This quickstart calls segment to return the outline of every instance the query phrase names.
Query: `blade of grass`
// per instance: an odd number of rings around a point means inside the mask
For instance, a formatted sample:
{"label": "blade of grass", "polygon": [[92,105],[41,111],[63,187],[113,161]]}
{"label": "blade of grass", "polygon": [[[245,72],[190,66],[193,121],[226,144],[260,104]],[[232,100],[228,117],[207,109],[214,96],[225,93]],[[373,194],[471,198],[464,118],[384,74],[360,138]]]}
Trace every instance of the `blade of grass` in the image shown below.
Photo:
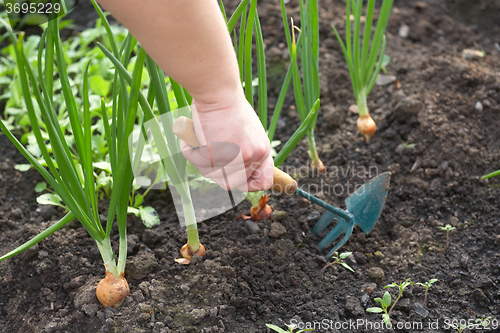
{"label": "blade of grass", "polygon": [[256,44],[257,56],[258,82],[258,86],[259,90],[258,95],[258,111],[259,117],[264,129],[268,128],[267,123],[267,76],[265,55],[263,37],[258,13],[256,10],[255,21]]}
{"label": "blade of grass", "polygon": [[[268,136],[271,142],[273,141],[277,125],[284,103],[289,87],[291,80],[292,80],[293,62],[290,62],[288,69],[283,82],[273,114],[270,124],[268,128]],[[302,39],[299,34],[297,41],[297,47],[301,47]]]}
{"label": "blade of grass", "polygon": [[[375,66],[384,34],[387,25],[391,10],[393,2],[393,0],[384,0],[382,5],[376,27],[371,46],[366,66],[366,71],[370,72]],[[367,74],[367,78],[369,77]]]}
{"label": "blade of grass", "polygon": [[293,19],[292,22],[292,52],[291,52],[293,88],[296,102],[296,106],[301,122],[303,122],[307,115],[305,109],[302,85],[301,86],[300,76],[297,59],[297,52],[295,36],[295,28],[293,25]]}
{"label": "blade of grass", "polygon": [[[127,253],[127,241],[126,237],[127,215],[129,196],[131,190],[133,178],[128,146],[127,144],[122,144],[119,155],[119,168],[117,171],[113,170],[113,175],[115,175],[114,184],[119,183],[120,186],[116,189],[119,194],[117,209],[117,223],[120,237],[119,242],[118,272],[124,272]],[[133,130],[135,122],[138,105],[142,75],[146,56],[146,52],[141,48],[138,53],[132,77],[132,81],[130,99],[129,109],[127,113],[126,121],[125,136],[127,140]],[[112,197],[113,200],[113,192]]]}
{"label": "blade of grass", "polygon": [[245,49],[244,53],[245,55],[244,62],[245,70],[244,68],[245,88],[245,95],[247,100],[253,108],[254,107],[253,94],[253,88],[252,84],[253,79],[252,72],[252,52],[253,30],[253,25],[254,27],[256,8],[257,0],[251,0],[251,4],[246,25],[245,32]]}
{"label": "blade of grass", "polygon": [[[85,166],[85,159],[83,143],[83,133],[81,125],[81,121],[79,117],[70,83],[69,83],[64,56],[61,43],[60,37],[58,33],[58,20],[53,20],[48,24],[52,24],[52,29],[54,37],[56,60],[59,72],[59,77],[64,98],[67,108],[77,150],[80,157]],[[85,202],[89,204],[88,199],[85,197],[77,174],[76,167],[72,159],[67,160],[63,160],[68,163],[61,165],[58,164],[60,168],[69,177],[68,181],[71,181],[74,185],[72,187],[73,193],[79,202]]]}
{"label": "blade of grass", "polygon": [[1,261],[14,256],[37,244],[55,232],[59,230],[67,224],[75,219],[75,215],[73,213],[69,212],[62,218],[40,233],[39,234],[15,249],[0,257],[0,261]]}
{"label": "blade of grass", "polygon": [[244,72],[245,40],[245,30],[247,15],[247,10],[248,12],[247,6],[245,6],[241,15],[239,39],[235,41],[238,45],[238,64],[240,72],[240,79],[243,84],[244,81]]}
{"label": "blade of grass", "polygon": [[185,94],[184,96],[184,91],[182,87],[175,81],[171,78],[169,78],[172,88],[173,91],[179,108],[183,108],[188,106],[189,105],[187,101]]}
{"label": "blade of grass", "polygon": [[376,82],[376,80],[381,69],[383,61],[383,57],[385,53],[386,45],[386,41],[385,36],[383,36],[382,41],[382,45],[380,49],[379,58],[377,65],[373,72],[370,80],[368,83],[366,90],[366,95],[368,95],[371,91]]}
{"label": "blade of grass", "polygon": [[97,198],[94,179],[92,159],[92,140],[91,119],[90,114],[89,91],[89,81],[88,81],[90,61],[86,65],[84,72],[83,85],[83,99],[84,119],[83,123],[84,127],[85,151],[86,156],[84,160],[86,164],[84,168],[85,174],[85,189],[86,197],[90,198],[90,200],[95,221],[100,221],[97,207]]}
{"label": "blade of grass", "polygon": [[369,69],[367,67],[368,53],[371,37],[371,32],[373,21],[373,16],[375,4],[375,0],[368,0],[368,4],[365,24],[363,36],[363,41],[361,59],[362,81],[365,82],[369,79],[366,76]]}
{"label": "blade of grass", "polygon": [[274,164],[276,167],[280,166],[289,155],[304,136],[309,129],[312,121],[317,115],[320,104],[319,100],[317,100],[313,107],[310,111],[307,116],[304,120],[301,125],[295,132],[292,136],[285,144],[278,154],[274,159]]}
{"label": "blade of grass", "polygon": [[482,176],[481,179],[486,179],[496,176],[500,175],[500,170],[498,170],[496,171],[486,175]]}
{"label": "blade of grass", "polygon": [[247,15],[242,13],[246,13],[246,9],[248,4],[250,0],[243,0],[237,7],[235,11],[227,23],[227,27],[229,32],[233,31],[236,24],[240,18],[240,17],[244,17]]}
{"label": "blade of grass", "polygon": [[227,26],[227,17],[224,4],[222,0],[219,0],[219,5],[221,9],[221,11],[223,15],[224,20]]}
{"label": "blade of grass", "polygon": [[360,39],[361,23],[361,19],[363,0],[356,0],[356,5],[357,6],[353,7],[354,11],[354,33],[353,38],[354,36],[353,47],[353,59],[354,67],[356,70],[359,78],[363,77],[362,76],[361,60]]}
{"label": "blade of grass", "polygon": [[[44,158],[51,171],[60,182],[53,178],[17,140],[12,135],[8,135],[10,139],[29,161],[42,175],[63,199],[65,202],[77,215],[82,224],[86,225],[94,231],[98,229],[90,218],[85,213],[78,204],[78,198],[74,198],[65,186],[66,183],[62,181],[49,155],[41,135],[31,98],[30,88],[29,90],[27,75],[32,83],[36,88],[36,81],[31,68],[24,55],[22,38],[16,43],[14,35],[11,33],[11,40],[17,47],[15,50],[21,78],[23,93],[28,110],[28,112],[31,116],[32,129],[37,137],[37,142]],[[40,95],[38,89],[34,89],[34,95],[40,107],[41,113],[47,115],[45,111],[45,107]],[[56,148],[58,147],[55,143],[52,148],[53,153],[66,157],[65,160],[68,164],[74,162]],[[60,141],[56,134],[52,131],[49,125],[49,135],[52,139],[56,138]],[[77,182],[72,186],[81,189],[81,185]],[[41,84],[44,85],[44,81],[40,80]]]}

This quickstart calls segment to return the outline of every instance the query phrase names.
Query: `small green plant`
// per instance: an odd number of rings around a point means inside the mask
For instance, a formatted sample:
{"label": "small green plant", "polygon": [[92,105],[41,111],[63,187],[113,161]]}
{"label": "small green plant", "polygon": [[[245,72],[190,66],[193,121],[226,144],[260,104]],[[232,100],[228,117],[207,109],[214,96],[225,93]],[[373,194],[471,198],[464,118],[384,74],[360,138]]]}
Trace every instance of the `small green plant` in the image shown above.
{"label": "small green plant", "polygon": [[399,291],[397,299],[395,301],[391,307],[389,311],[389,316],[392,311],[394,307],[402,296],[404,291],[409,285],[413,285],[414,283],[409,280],[411,279],[407,279],[407,280],[399,284],[395,283],[392,283],[384,287],[384,289],[391,288],[398,288]]}
{"label": "small green plant", "polygon": [[392,327],[392,325],[390,319],[390,312],[388,312],[388,308],[391,304],[392,300],[391,296],[389,292],[385,292],[382,298],[375,298],[374,301],[380,303],[381,307],[371,307],[365,310],[368,312],[373,313],[382,313],[382,318],[384,322],[388,327]]}
{"label": "small green plant", "polygon": [[446,246],[448,249],[449,245],[449,236],[450,232],[456,229],[456,228],[450,225],[451,224],[447,224],[443,227],[437,227],[441,230],[446,232]]}
{"label": "small green plant", "polygon": [[298,327],[296,325],[292,324],[291,325],[285,324],[287,326],[288,330],[289,331],[286,331],[277,326],[270,324],[266,324],[267,327],[279,333],[299,333],[309,331],[313,331],[313,329],[312,328],[300,330],[296,332],[293,331]]}
{"label": "small green plant", "polygon": [[[348,0],[346,3],[346,13],[345,44],[336,28],[332,26],[336,36],[341,46],[348,68],[355,97],[359,112],[359,117],[357,121],[357,126],[358,130],[363,136],[367,142],[375,135],[376,129],[376,125],[369,113],[367,102],[367,97],[371,91],[376,81],[376,79],[384,63],[384,58],[386,43],[384,34],[393,4],[393,0],[384,0],[381,7],[374,34],[372,39],[372,28],[375,5],[376,0],[368,0],[367,9],[365,15],[364,31],[362,34],[361,23],[362,9],[364,0]],[[354,26],[352,31],[350,19],[351,15],[354,17]]]}
{"label": "small green plant", "polygon": [[381,67],[382,72],[387,75],[388,74],[386,66],[387,67],[391,62],[391,57],[386,54],[384,54]]}
{"label": "small green plant", "polygon": [[481,327],[483,329],[488,329],[490,324],[491,324],[491,316],[490,316],[483,318],[479,318],[475,320],[475,323]]}
{"label": "small green plant", "polygon": [[462,325],[459,323],[450,323],[450,328],[455,329],[458,333],[462,333],[463,332],[467,329],[472,327],[472,325]]}
{"label": "small green plant", "polygon": [[433,285],[432,284],[438,281],[438,279],[430,279],[430,280],[424,283],[416,283],[416,285],[419,285],[424,287],[425,289],[424,303],[422,304],[425,306],[427,301],[428,293],[429,288]]}
{"label": "small green plant", "polygon": [[335,264],[338,264],[351,271],[351,272],[355,272],[354,271],[348,264],[343,261],[353,253],[351,252],[344,252],[340,254],[338,252],[334,252],[333,256],[332,257],[333,261],[324,266],[322,270],[321,271],[322,274],[328,266],[329,267]]}

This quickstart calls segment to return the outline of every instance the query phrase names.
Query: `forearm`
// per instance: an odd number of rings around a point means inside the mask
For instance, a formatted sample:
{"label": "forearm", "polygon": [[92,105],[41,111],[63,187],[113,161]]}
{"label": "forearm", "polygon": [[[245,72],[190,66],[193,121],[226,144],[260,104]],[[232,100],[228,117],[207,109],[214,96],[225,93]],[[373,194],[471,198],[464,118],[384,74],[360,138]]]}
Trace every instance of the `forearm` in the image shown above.
{"label": "forearm", "polygon": [[238,67],[229,35],[216,0],[149,0],[145,1],[131,0],[98,0],[100,4],[124,25],[125,25],[156,63],[170,76],[186,88],[197,102],[216,106],[220,101],[242,93]]}

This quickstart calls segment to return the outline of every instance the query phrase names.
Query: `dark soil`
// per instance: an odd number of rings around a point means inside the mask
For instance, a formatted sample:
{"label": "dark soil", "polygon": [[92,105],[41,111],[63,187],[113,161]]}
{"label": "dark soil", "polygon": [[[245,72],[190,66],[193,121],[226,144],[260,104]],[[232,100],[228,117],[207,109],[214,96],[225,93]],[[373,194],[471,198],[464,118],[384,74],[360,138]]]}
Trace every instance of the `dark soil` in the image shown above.
{"label": "dark soil", "polygon": [[[295,170],[301,177],[299,184],[306,190],[322,190],[319,196],[341,207],[350,190],[378,172],[392,171],[391,187],[383,214],[371,233],[366,236],[358,227],[341,250],[354,252],[346,261],[356,272],[350,272],[337,264],[321,273],[327,250],[320,251],[316,245],[320,240],[309,231],[323,211],[297,197],[272,197],[270,202],[278,210],[287,212],[286,218],[256,222],[257,232],[237,216],[248,212],[249,205],[245,203],[221,216],[200,224],[200,236],[208,255],[186,267],[173,263],[185,239],[185,231],[179,226],[168,192],[156,192],[146,198],[157,210],[163,223],[150,231],[134,218],[130,219],[127,276],[132,293],[119,309],[104,309],[95,298],[95,285],[105,272],[96,247],[83,228],[75,222],[21,255],[0,263],[0,332],[269,332],[264,324],[309,323],[322,332],[378,332],[382,316],[366,313],[365,308],[377,306],[373,298],[382,296],[384,285],[409,279],[416,282],[439,279],[430,289],[427,304],[423,309],[424,292],[421,286],[409,286],[390,315],[399,332],[446,332],[449,319],[466,321],[490,316],[495,328],[500,320],[500,209],[500,178],[481,181],[480,176],[500,168],[500,51],[495,47],[500,31],[498,17],[500,1],[396,1],[387,32],[387,53],[393,59],[387,71],[398,78],[401,85],[376,86],[369,98],[369,105],[378,127],[377,136],[367,145],[355,129],[356,115],[347,111],[354,101],[345,63],[330,26],[334,24],[343,31],[344,1],[325,0],[321,2],[321,57],[322,107],[317,132],[320,155],[328,169],[326,175],[316,176]],[[5,253],[32,237],[62,216],[61,210],[36,204],[34,186],[41,178],[33,171],[22,173],[13,168],[24,160],[3,135],[0,145],[0,253]],[[287,61],[278,1],[260,3],[259,8],[269,57],[277,69]],[[286,162],[291,172],[308,163],[307,148],[304,141]],[[286,140],[298,123],[298,114],[292,109],[285,116],[277,137]],[[466,59],[461,55],[464,49],[484,50],[485,57]],[[437,227],[449,223],[457,228],[450,235],[450,245],[446,248],[446,234]],[[298,17],[297,0],[289,4],[289,14]],[[401,25],[409,26],[408,37],[399,37]],[[394,299],[397,290],[389,289]]]}

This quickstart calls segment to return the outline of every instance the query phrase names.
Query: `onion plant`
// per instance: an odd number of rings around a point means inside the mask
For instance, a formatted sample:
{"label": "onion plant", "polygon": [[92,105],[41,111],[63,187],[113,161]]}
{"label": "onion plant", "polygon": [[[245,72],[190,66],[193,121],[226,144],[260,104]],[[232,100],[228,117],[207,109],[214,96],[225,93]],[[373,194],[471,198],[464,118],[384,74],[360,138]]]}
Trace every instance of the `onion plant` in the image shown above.
{"label": "onion plant", "polygon": [[[245,91],[245,95],[249,103],[257,109],[258,115],[272,145],[275,145],[274,137],[279,119],[284,105],[286,95],[293,77],[295,80],[294,71],[295,62],[291,62],[286,72],[270,122],[268,123],[269,108],[268,103],[268,82],[263,35],[257,8],[257,0],[243,0],[227,22],[228,30],[233,36],[233,40],[240,70],[241,81]],[[306,96],[315,97],[311,104],[307,104],[308,112],[300,113],[305,117],[301,117],[302,125],[282,148],[278,155],[274,157],[275,166],[279,166],[293,150],[306,133],[310,143],[315,147],[313,133],[312,129],[315,125],[319,107],[319,85],[317,94],[308,94],[306,88]],[[272,210],[267,204],[268,197],[262,191],[247,193],[247,199],[252,203],[251,216],[255,221],[264,218],[268,218]],[[252,65],[256,64],[257,83],[258,89],[254,89],[254,71]],[[311,61],[311,67],[315,67],[317,76],[317,62]],[[254,43],[256,54],[252,63]],[[296,45],[300,47],[301,43],[300,37]],[[225,18],[224,5],[220,2]],[[239,31],[235,26],[239,21]],[[317,157],[316,148],[313,155]],[[303,111],[305,106],[301,104]],[[317,161],[322,165],[318,157]],[[252,42],[255,37],[255,43]]]}
{"label": "onion plant", "polygon": [[[293,83],[293,89],[295,98],[296,108],[301,122],[304,122],[308,114],[320,96],[319,73],[319,31],[318,4],[317,0],[300,1],[300,20],[301,24],[300,29],[293,24],[293,19],[291,19],[292,29],[290,33],[284,0],[280,0],[283,21],[288,48],[291,56],[291,64]],[[316,115],[307,133],[307,137],[309,148],[309,154],[312,160],[311,165],[312,169],[324,173],[326,169],[318,154],[314,134],[317,119]],[[302,70],[302,82],[299,67],[299,54],[300,56],[300,66]],[[296,39],[296,32],[300,32],[300,37]]]}
{"label": "onion plant", "polygon": [[[104,227],[100,221],[98,202],[96,191],[96,175],[94,171],[92,144],[93,133],[89,102],[89,88],[88,63],[83,78],[82,103],[77,103],[67,73],[65,58],[59,33],[59,21],[55,19],[48,23],[48,27],[42,35],[42,47],[39,48],[36,73],[28,62],[23,51],[23,32],[18,40],[5,20],[1,22],[7,30],[11,42],[15,47],[16,61],[18,66],[23,96],[32,129],[46,166],[42,165],[9,130],[4,122],[0,120],[0,128],[27,160],[43,177],[68,207],[69,212],[60,220],[29,241],[1,257],[0,261],[6,259],[23,251],[47,237],[75,218],[83,225],[99,249],[106,271],[106,276],[99,284],[96,291],[97,297],[104,306],[119,306],[129,293],[129,288],[124,276],[127,251],[126,229],[128,204],[133,178],[126,139],[132,130],[136,119],[137,105],[140,94],[140,83],[146,55],[142,48],[138,53],[130,84],[130,94],[125,79],[116,72],[113,88],[113,100],[112,113],[108,116],[108,109],[103,98],[101,104],[113,177],[113,188],[109,203],[107,220]],[[70,148],[57,117],[57,113],[53,103],[54,94],[59,93],[55,89],[55,82],[59,82],[67,109],[70,124],[66,130],[72,132],[75,143],[75,149]],[[106,28],[114,53],[126,65],[130,61],[131,53],[132,35],[128,36],[119,50],[108,23],[103,14],[94,2]],[[116,259],[111,243],[111,231],[116,216],[119,235],[119,251]],[[39,125],[40,121],[46,125],[47,137],[43,136]],[[58,79],[54,78],[54,65],[58,67]],[[33,93],[35,102],[31,97]]]}
{"label": "onion plant", "polygon": [[[345,44],[334,25],[332,26],[336,36],[341,46],[348,68],[359,114],[357,125],[358,130],[363,136],[367,142],[375,135],[376,129],[376,125],[369,113],[367,102],[367,98],[373,87],[383,64],[386,45],[385,31],[394,0],[384,0],[381,7],[375,30],[372,36],[372,29],[374,21],[375,4],[376,0],[368,0],[365,16],[364,28],[362,29],[361,24],[362,18],[363,0],[346,0],[346,13]],[[352,26],[351,24],[351,15],[354,19]]]}
{"label": "onion plant", "polygon": [[[181,258],[175,261],[181,264],[189,264],[195,254],[201,256],[205,254],[205,247],[200,243],[195,212],[190,192],[186,160],[180,152],[179,141],[173,133],[172,128],[174,117],[172,113],[173,108],[170,103],[174,101],[180,110],[184,110],[187,114],[180,112],[180,115],[189,115],[189,105],[191,98],[184,88],[170,78],[169,81],[174,95],[171,99],[167,90],[165,75],[148,55],[146,61],[147,68],[151,82],[147,98],[142,93],[138,92],[138,102],[143,112],[143,121],[139,126],[143,131],[135,148],[129,144],[129,149],[136,154],[129,154],[134,167],[133,172],[137,171],[138,166],[145,141],[144,137],[147,130],[151,133],[157,150],[162,158],[163,171],[176,189],[181,198],[185,224],[187,231],[187,242],[181,249]],[[120,76],[133,89],[134,80],[118,56],[101,44],[97,45],[112,62]],[[152,109],[156,102],[161,117],[157,117]],[[130,140],[131,131],[125,140]]]}

